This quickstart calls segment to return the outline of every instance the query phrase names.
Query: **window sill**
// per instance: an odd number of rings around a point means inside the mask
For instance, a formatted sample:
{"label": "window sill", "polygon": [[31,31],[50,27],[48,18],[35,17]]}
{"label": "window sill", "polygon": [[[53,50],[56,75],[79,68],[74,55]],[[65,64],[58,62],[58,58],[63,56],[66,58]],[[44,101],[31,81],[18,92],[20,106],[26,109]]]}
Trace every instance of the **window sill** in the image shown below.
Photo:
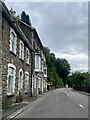
{"label": "window sill", "polygon": [[35,72],[42,72],[40,68],[35,68]]}
{"label": "window sill", "polygon": [[21,58],[19,59],[23,62],[25,61]]}
{"label": "window sill", "polygon": [[12,52],[14,51],[9,51],[15,56],[16,56],[16,53]]}
{"label": "window sill", "polygon": [[26,62],[26,63],[29,67],[29,63]]}
{"label": "window sill", "polygon": [[14,93],[7,93],[7,97],[13,97],[14,95]]}
{"label": "window sill", "polygon": [[27,90],[25,93],[26,94],[28,94]]}

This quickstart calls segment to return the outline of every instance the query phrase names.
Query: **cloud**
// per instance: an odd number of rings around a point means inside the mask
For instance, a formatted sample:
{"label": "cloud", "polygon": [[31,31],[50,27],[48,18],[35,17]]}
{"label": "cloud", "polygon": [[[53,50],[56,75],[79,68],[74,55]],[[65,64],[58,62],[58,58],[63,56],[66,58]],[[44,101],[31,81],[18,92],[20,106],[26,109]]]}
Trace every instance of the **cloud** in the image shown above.
{"label": "cloud", "polygon": [[[45,2],[40,2],[18,3],[18,2],[13,4],[11,3],[7,3],[8,6],[13,8],[16,12],[20,14],[22,10],[25,10],[30,16],[30,17],[32,24],[37,30],[41,40],[44,46],[48,46],[50,48],[51,52],[53,52],[55,53],[57,57],[63,57],[69,61],[71,65],[73,70],[76,69],[80,69],[78,70],[82,71],[82,68],[86,70],[87,65],[88,53],[88,3],[86,2]],[[77,67],[74,66],[76,65]]]}
{"label": "cloud", "polygon": [[74,54],[65,52],[61,53],[60,52],[55,54],[57,55],[55,56],[63,58],[67,58],[69,62],[72,69],[70,70],[72,71],[76,71],[87,72],[88,70],[88,58],[86,54],[80,53],[72,53]]}

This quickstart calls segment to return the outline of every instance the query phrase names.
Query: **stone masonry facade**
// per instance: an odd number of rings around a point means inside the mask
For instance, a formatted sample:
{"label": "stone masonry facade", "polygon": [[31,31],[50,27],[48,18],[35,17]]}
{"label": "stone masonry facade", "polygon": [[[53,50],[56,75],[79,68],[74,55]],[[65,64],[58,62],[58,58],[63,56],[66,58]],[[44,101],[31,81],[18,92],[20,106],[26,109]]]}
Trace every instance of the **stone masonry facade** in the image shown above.
{"label": "stone masonry facade", "polygon": [[[47,91],[47,72],[46,60],[44,51],[43,46],[37,33],[36,29],[32,27],[21,21],[16,22],[16,21],[10,13],[5,4],[3,2],[2,4],[2,92],[3,102],[6,100],[8,100],[10,104],[12,104],[16,102],[21,102],[26,99],[31,98],[29,97],[35,96],[46,91]],[[15,53],[14,53],[9,49],[13,46],[14,47],[14,44],[16,45],[16,49],[11,49],[15,51]],[[10,37],[10,34],[12,34],[16,41],[15,44],[13,41]],[[15,33],[16,36],[15,36],[13,34]],[[45,69],[46,71],[44,74]],[[20,57],[21,55],[21,59]],[[11,39],[11,42],[10,40]]]}
{"label": "stone masonry facade", "polygon": [[[31,77],[31,68],[30,70],[31,66],[31,62],[30,61],[31,57],[28,58],[30,58],[29,60],[29,64],[26,64],[26,62],[20,59],[19,56],[19,52],[20,44],[19,46],[20,40],[21,40],[19,36],[17,36],[17,44],[16,51],[16,55],[14,54],[10,51],[9,50],[10,31],[10,27],[11,29],[12,27],[5,18],[4,16],[2,20],[3,21],[2,24],[2,28],[3,26],[2,31],[2,40],[3,38],[2,45],[3,50],[2,53],[2,65],[3,63],[2,72],[2,78],[3,94],[3,98],[5,98],[7,94],[7,82],[8,68],[8,64],[10,63],[14,65],[15,65],[16,69],[16,73],[15,86],[15,94],[10,96],[8,96],[8,98],[13,100],[14,103],[16,101],[19,93],[18,94],[19,90],[18,92],[18,86],[19,74],[19,70],[21,69],[23,70],[23,74],[27,71],[29,74],[29,78],[32,78]],[[23,89],[22,93],[24,98],[25,94],[24,96],[25,93],[24,88],[25,82],[24,84],[25,75],[23,75]],[[25,53],[25,49],[26,49],[24,46],[24,51]],[[30,83],[31,79],[29,81]],[[28,95],[30,94],[29,92]]]}

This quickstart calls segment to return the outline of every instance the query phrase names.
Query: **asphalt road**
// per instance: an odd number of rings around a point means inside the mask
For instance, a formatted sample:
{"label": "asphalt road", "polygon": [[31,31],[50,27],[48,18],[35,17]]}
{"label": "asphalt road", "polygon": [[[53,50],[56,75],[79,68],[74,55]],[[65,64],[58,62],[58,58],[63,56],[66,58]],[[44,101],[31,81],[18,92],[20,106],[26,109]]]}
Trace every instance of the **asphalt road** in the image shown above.
{"label": "asphalt road", "polygon": [[17,118],[88,118],[88,97],[89,96],[85,95],[71,91],[71,89],[65,88],[61,89],[58,89],[51,91],[47,94],[35,101],[34,102],[31,106],[27,107],[29,108],[23,112],[16,117]]}

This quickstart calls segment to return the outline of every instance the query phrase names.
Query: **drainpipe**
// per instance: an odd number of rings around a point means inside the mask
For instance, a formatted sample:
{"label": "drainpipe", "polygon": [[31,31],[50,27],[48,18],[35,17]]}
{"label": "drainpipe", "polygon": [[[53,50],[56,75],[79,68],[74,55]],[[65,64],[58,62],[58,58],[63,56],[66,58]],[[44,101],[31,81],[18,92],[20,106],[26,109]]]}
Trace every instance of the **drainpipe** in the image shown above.
{"label": "drainpipe", "polygon": [[31,79],[30,90],[30,94],[32,98],[32,82],[33,70],[33,52],[31,52]]}

